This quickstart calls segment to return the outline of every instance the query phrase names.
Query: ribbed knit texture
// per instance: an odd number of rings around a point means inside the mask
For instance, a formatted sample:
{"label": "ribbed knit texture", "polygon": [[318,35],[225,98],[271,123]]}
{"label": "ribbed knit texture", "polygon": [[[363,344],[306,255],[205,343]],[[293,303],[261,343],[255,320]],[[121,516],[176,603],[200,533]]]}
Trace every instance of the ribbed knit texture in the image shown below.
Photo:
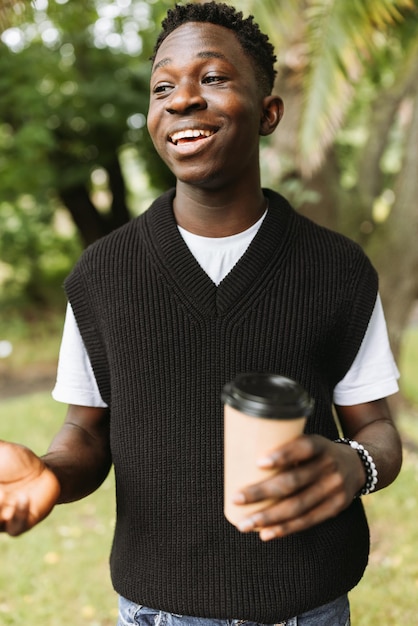
{"label": "ribbed knit texture", "polygon": [[358,584],[367,562],[369,545],[367,522],[359,499],[336,518],[288,538],[262,543],[256,533],[242,535],[223,517],[223,422],[220,395],[224,384],[240,372],[266,371],[296,378],[315,398],[315,410],[307,425],[307,432],[337,438],[331,407],[333,387],[350,368],[364,335],[377,295],[377,275],[358,245],[301,217],[279,195],[265,189],[270,201],[270,210],[249,249],[217,288],[196,262],[178,232],[172,212],[173,190],[158,199],[146,213],[89,248],[65,283],[102,395],[111,407],[111,444],[116,476],[117,500],[117,522],[111,560],[112,581],[118,593],[137,603],[175,613],[205,617],[246,619],[263,623],[275,623],[330,601]]}

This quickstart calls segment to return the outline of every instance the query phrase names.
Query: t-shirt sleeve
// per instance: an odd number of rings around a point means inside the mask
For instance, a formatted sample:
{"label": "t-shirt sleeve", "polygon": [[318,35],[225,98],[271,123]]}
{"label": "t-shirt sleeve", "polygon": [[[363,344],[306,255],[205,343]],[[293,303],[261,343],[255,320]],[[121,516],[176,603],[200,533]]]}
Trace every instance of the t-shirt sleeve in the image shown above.
{"label": "t-shirt sleeve", "polygon": [[335,387],[333,396],[335,404],[343,406],[349,406],[386,397],[395,393],[399,390],[398,382],[399,374],[389,343],[388,333],[380,296],[378,295],[370,321],[361,345],[354,362],[345,376]]}
{"label": "t-shirt sleeve", "polygon": [[60,402],[82,406],[101,407],[108,406],[101,397],[91,364],[75,319],[71,305],[68,302],[61,345],[59,355],[56,383],[52,393],[53,398]]}

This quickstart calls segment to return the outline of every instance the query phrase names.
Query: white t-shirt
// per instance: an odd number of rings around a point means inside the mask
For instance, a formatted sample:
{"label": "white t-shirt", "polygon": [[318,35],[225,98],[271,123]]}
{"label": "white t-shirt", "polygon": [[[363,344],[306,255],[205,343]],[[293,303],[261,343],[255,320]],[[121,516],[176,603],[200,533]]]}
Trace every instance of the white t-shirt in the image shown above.
{"label": "white t-shirt", "polygon": [[[358,353],[348,373],[335,387],[333,397],[335,404],[347,406],[375,400],[397,392],[399,373],[394,360],[389,343],[386,324],[380,299],[378,295],[369,325]],[[101,397],[88,355],[83,342],[70,304],[68,303],[59,358],[56,383],[52,395],[57,401],[82,406],[107,407]],[[260,220],[246,231],[228,237],[218,238],[211,238],[195,235],[179,227],[179,231],[197,261],[217,286],[231,270],[246,250],[259,228],[266,214]]]}

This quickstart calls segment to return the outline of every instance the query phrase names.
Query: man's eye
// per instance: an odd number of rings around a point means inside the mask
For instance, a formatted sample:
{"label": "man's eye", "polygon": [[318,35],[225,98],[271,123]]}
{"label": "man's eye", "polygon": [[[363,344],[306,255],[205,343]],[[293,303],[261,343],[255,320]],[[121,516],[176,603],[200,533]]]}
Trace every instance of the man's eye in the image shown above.
{"label": "man's eye", "polygon": [[201,81],[205,84],[215,83],[222,82],[223,82],[227,79],[223,76],[217,75],[211,75],[207,76]]}
{"label": "man's eye", "polygon": [[171,85],[166,83],[160,83],[162,84],[157,84],[153,89],[153,93],[157,94],[164,93],[169,90],[171,89]]}

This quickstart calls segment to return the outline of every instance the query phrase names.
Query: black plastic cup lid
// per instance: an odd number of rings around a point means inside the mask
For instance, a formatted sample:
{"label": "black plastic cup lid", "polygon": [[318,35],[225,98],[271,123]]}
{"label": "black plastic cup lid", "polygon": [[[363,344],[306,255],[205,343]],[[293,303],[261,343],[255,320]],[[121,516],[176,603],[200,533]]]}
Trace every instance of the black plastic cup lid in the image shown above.
{"label": "black plastic cup lid", "polygon": [[293,380],[279,375],[266,373],[247,373],[238,375],[235,379],[224,386],[222,394],[222,402],[244,413],[255,417],[289,419],[305,416],[308,417],[313,411],[314,401],[300,384]]}

